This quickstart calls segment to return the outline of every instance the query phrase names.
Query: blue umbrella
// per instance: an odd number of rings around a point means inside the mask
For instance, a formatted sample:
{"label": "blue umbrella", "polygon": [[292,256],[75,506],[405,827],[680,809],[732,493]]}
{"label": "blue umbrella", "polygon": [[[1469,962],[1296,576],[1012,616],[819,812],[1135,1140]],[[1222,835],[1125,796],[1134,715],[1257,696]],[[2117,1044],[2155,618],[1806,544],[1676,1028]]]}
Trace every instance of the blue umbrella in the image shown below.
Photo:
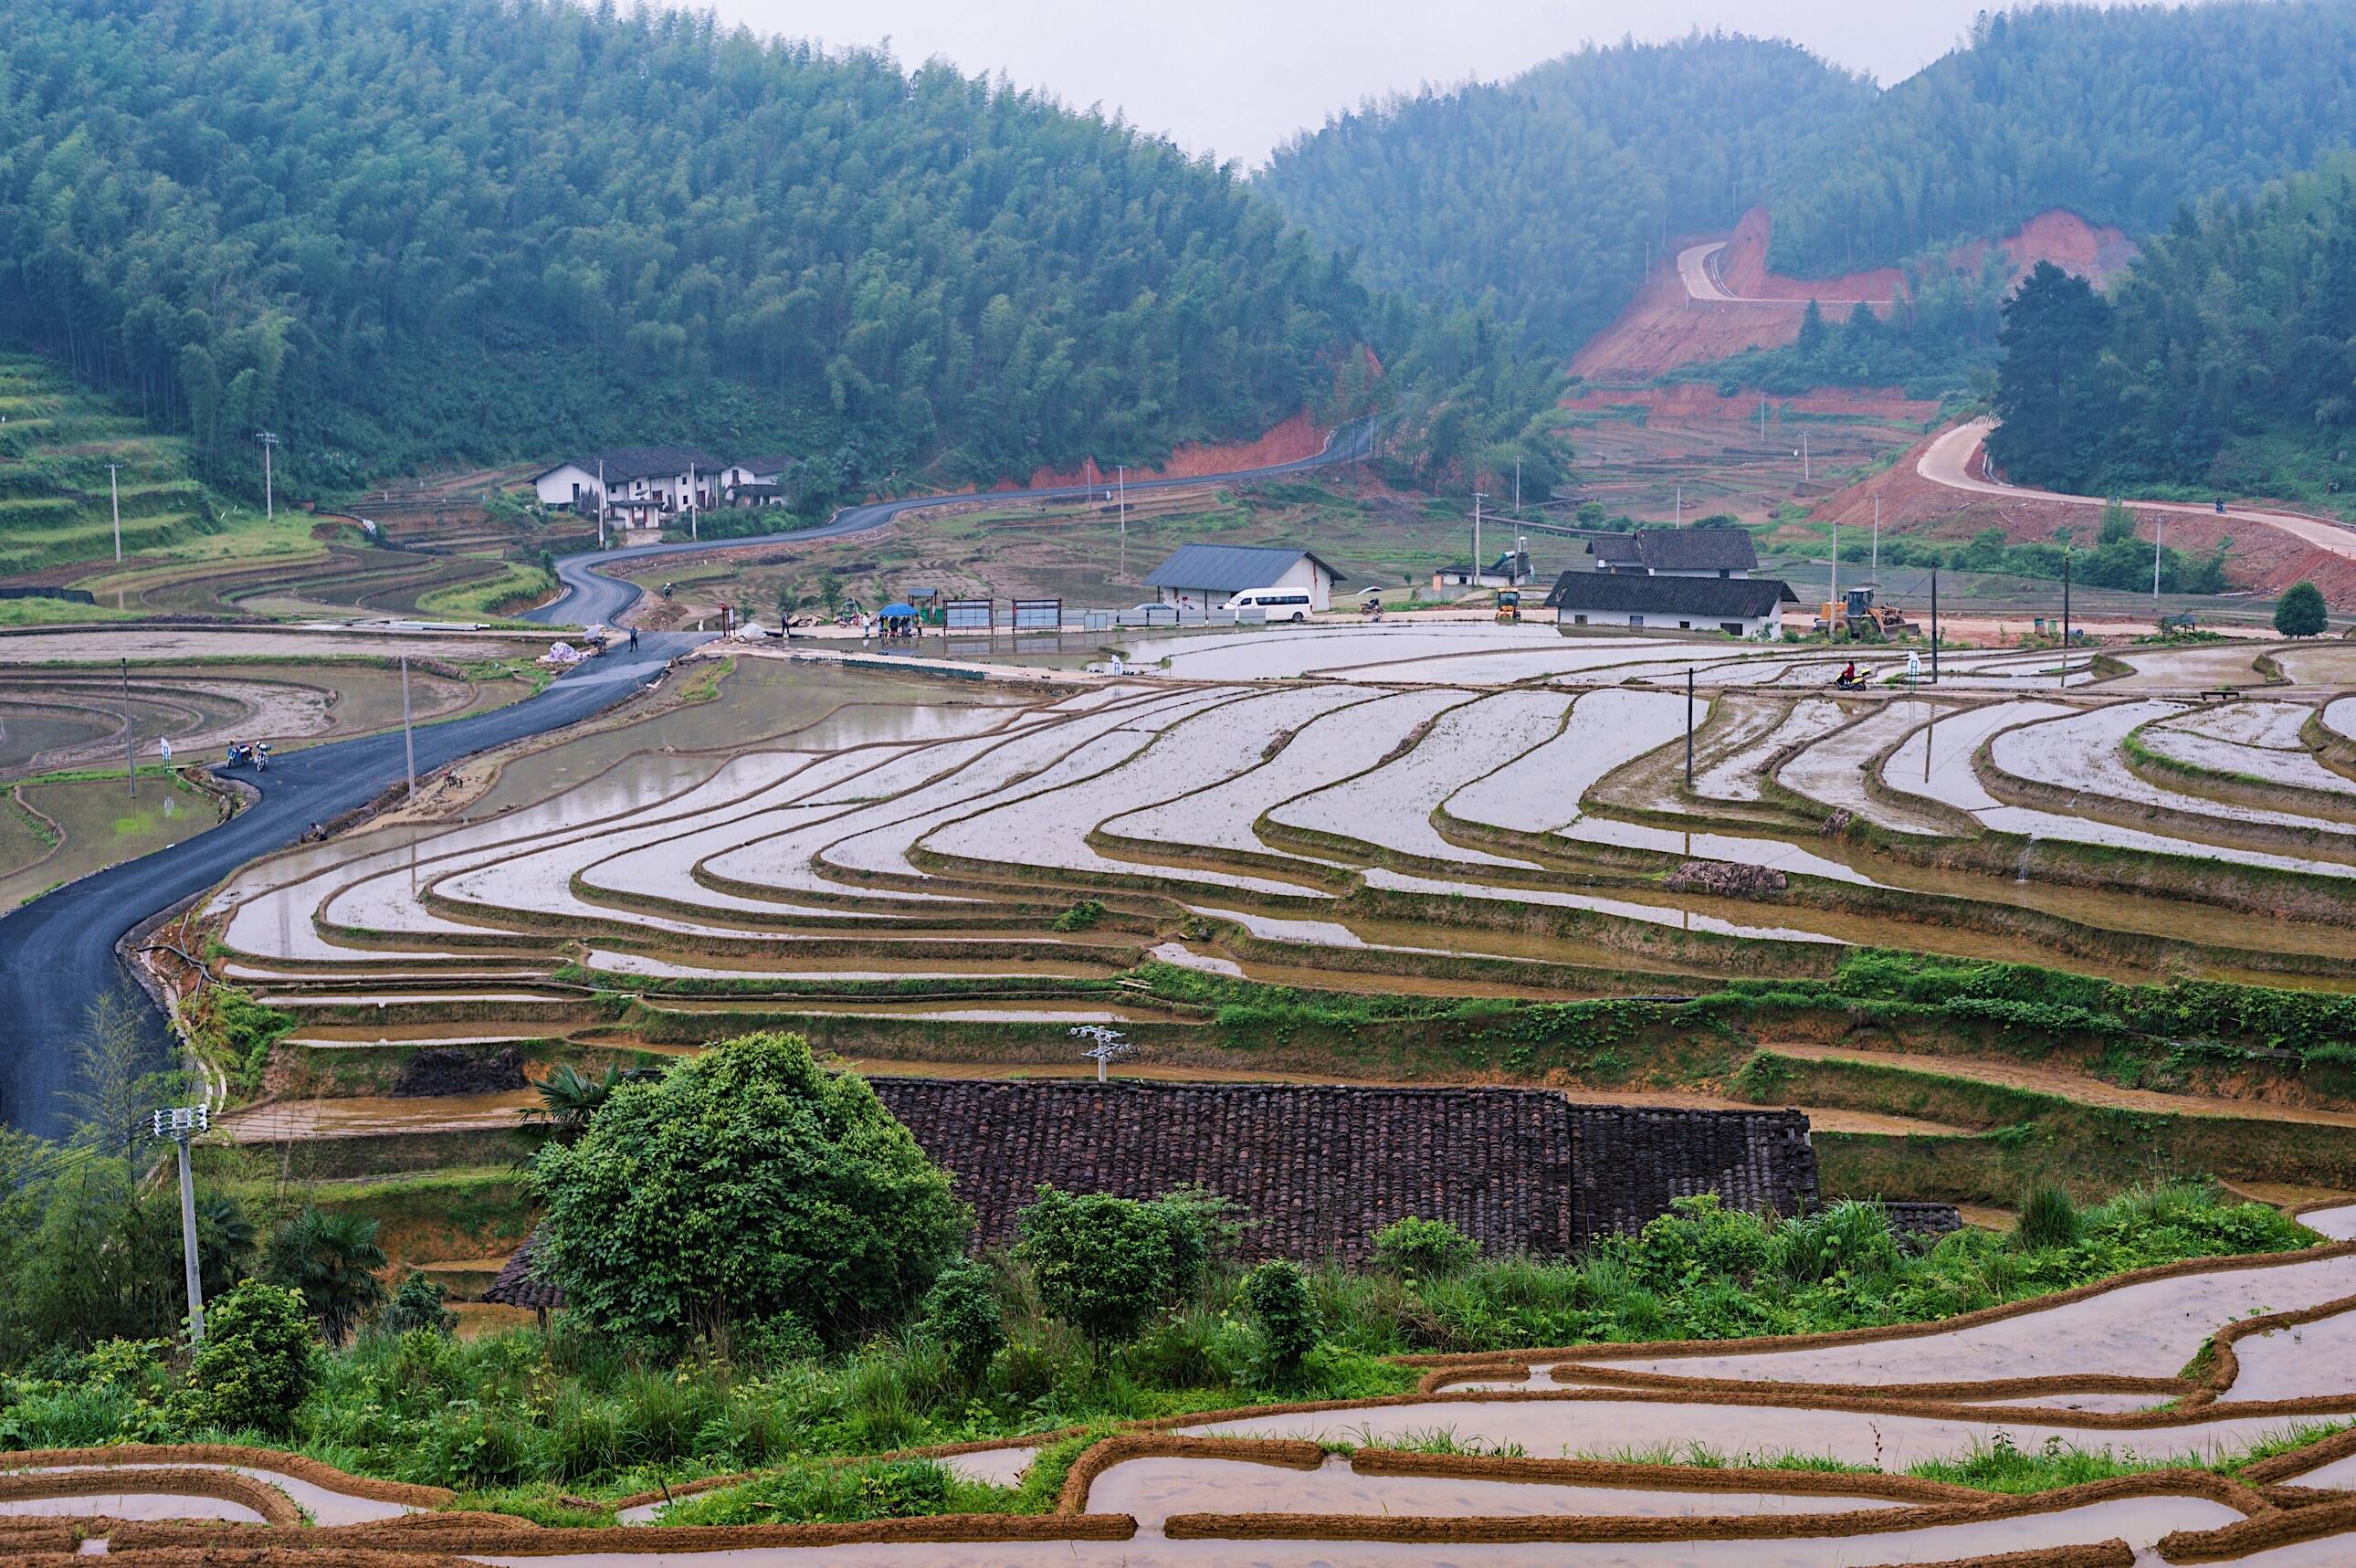
{"label": "blue umbrella", "polygon": [[901,601],[884,607],[881,614],[887,618],[909,618],[915,616],[916,612],[913,606],[906,602]]}

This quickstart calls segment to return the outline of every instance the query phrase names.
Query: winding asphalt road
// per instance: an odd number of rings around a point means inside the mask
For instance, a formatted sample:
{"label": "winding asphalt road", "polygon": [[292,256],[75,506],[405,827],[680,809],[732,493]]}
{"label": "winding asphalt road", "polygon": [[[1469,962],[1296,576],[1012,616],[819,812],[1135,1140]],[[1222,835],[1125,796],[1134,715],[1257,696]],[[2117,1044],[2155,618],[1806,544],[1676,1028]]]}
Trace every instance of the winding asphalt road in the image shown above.
{"label": "winding asphalt road", "polygon": [[[238,774],[259,787],[261,798],[229,822],[164,850],[76,881],[0,918],[0,1122],[52,1136],[62,1129],[61,1093],[70,1083],[72,1046],[92,1004],[110,990],[130,998],[149,1017],[161,1056],[166,1030],[114,953],[118,941],[149,918],[213,886],[241,865],[298,841],[311,822],[329,821],[372,800],[403,775],[402,743],[397,731],[288,752],[265,775]],[[420,774],[477,752],[579,722],[626,698],[703,636],[645,634],[638,652],[621,647],[519,703],[474,716],[422,727],[414,733]],[[550,626],[612,622],[643,593],[636,585],[605,575],[616,563],[659,556],[838,537],[878,527],[898,514],[958,497],[925,497],[851,507],[817,528],[711,543],[662,544],[565,557],[555,564],[565,593],[526,618]],[[1309,458],[1225,474],[1131,483],[1133,492],[1287,475],[1365,457],[1371,446],[1371,424],[1363,421],[1337,431],[1323,451]],[[1076,486],[997,493],[1039,499],[1087,497],[1103,487]]]}

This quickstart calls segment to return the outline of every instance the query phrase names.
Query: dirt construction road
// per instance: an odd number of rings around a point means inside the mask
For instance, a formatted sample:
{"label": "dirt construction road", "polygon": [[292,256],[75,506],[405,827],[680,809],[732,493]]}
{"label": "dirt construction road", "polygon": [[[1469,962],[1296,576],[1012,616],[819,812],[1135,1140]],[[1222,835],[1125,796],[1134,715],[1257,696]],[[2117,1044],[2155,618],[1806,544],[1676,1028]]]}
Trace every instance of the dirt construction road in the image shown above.
{"label": "dirt construction road", "polygon": [[[1980,477],[1976,458],[1996,421],[1982,418],[1955,427],[1931,444],[1917,463],[1917,471],[1925,479],[1953,489],[2012,499],[2052,501],[2097,507],[2106,504],[2104,498],[2067,494],[2009,485]],[[2310,546],[2356,561],[2356,529],[2305,515],[2228,506],[2222,515],[2279,530]],[[2126,503],[2136,510],[2201,516],[2218,516],[2213,507],[2190,503],[2136,500]]]}

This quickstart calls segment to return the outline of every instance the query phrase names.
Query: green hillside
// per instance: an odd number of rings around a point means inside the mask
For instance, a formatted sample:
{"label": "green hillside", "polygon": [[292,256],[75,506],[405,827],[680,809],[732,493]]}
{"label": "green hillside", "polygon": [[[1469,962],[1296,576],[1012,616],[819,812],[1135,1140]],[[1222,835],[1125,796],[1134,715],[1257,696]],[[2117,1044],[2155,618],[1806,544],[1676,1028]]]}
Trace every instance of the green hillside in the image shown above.
{"label": "green hillside", "polygon": [[2356,155],[2331,156],[2319,170],[2274,183],[2249,202],[2211,201],[2155,239],[2107,300],[2052,268],[2034,274],[2008,308],[1995,404],[2005,421],[1991,439],[1991,452],[2015,480],[2084,492],[2171,484],[2196,493],[2259,493],[2343,510],[2356,484]]}
{"label": "green hillside", "polygon": [[[1150,463],[1186,440],[1254,436],[1307,404],[1333,417],[1404,388],[1458,403],[1526,383],[1469,370],[1449,346],[1424,347],[1439,318],[1371,297],[1345,260],[1311,242],[1226,170],[1115,122],[955,70],[726,30],[710,14],[584,7],[561,0],[225,0],[219,5],[0,3],[0,257],[10,263],[0,334],[37,347],[187,436],[199,473],[257,494],[255,429],[277,430],[288,492],[316,495],[434,465],[532,460],[594,444],[672,442],[798,453],[812,508],[883,485],[1023,477],[1040,464]],[[1516,444],[1542,400],[1459,418]],[[1363,343],[1395,374],[1378,382],[1364,374]]]}
{"label": "green hillside", "polygon": [[1872,87],[1787,43],[1699,33],[1676,43],[1591,48],[1549,62],[1508,81],[1395,100],[1339,117],[1283,146],[1254,184],[1322,240],[1356,249],[1371,282],[1426,297],[1469,303],[1494,296],[1500,316],[1526,328],[1534,342],[1567,357],[1623,306],[1668,235],[1731,225],[1812,126],[1849,121],[1871,103]]}
{"label": "green hillside", "polygon": [[[1676,43],[1589,48],[1503,82],[1399,99],[1341,117],[1281,149],[1256,183],[1321,240],[1356,248],[1372,281],[1462,304],[1488,299],[1500,318],[1526,326],[1535,342],[1567,357],[1633,297],[1645,263],[1678,236],[1724,230],[1754,203],[1772,210],[1772,265],[1811,277],[1917,261],[2059,207],[2139,236],[2165,228],[2179,206],[2217,191],[2242,196],[2356,139],[2356,8],[2329,0],[2231,0],[2195,5],[2034,5],[1987,16],[1957,49],[1884,91],[1789,44],[1699,32]],[[1944,327],[1929,342],[1891,346],[1855,336],[1837,357],[1871,362],[1882,380],[1954,379]],[[1994,300],[1976,291],[1941,304],[1936,313],[1984,338]]]}
{"label": "green hillside", "polygon": [[184,440],[157,435],[145,422],[103,396],[79,388],[55,365],[30,355],[0,353],[0,578],[78,562],[108,559],[114,550],[108,467],[115,464],[120,493],[123,548],[126,556],[148,553],[220,532],[222,526],[192,471]]}

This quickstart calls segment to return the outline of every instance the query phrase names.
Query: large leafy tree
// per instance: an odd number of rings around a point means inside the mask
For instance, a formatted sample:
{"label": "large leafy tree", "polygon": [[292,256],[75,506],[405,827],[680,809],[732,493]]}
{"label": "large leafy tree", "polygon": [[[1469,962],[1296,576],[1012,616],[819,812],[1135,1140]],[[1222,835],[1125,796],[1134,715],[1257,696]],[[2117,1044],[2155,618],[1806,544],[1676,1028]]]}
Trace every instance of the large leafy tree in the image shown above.
{"label": "large leafy tree", "polygon": [[2097,373],[2109,327],[2110,308],[2083,279],[2040,262],[2006,307],[1999,344],[2004,352],[1994,401],[2002,423],[1990,440],[1990,456],[2017,481],[2043,485],[2072,481],[2089,470],[2100,434],[2104,388]]}
{"label": "large leafy tree", "polygon": [[530,1166],[530,1182],[547,1208],[535,1248],[539,1272],[563,1288],[572,1308],[603,1329],[671,1338],[755,1324],[794,1313],[837,1343],[903,1316],[964,1242],[971,1219],[941,1172],[858,1075],[820,1068],[799,1036],[763,1033],[721,1043],[656,1081],[617,1084],[577,1142],[545,1145]]}

